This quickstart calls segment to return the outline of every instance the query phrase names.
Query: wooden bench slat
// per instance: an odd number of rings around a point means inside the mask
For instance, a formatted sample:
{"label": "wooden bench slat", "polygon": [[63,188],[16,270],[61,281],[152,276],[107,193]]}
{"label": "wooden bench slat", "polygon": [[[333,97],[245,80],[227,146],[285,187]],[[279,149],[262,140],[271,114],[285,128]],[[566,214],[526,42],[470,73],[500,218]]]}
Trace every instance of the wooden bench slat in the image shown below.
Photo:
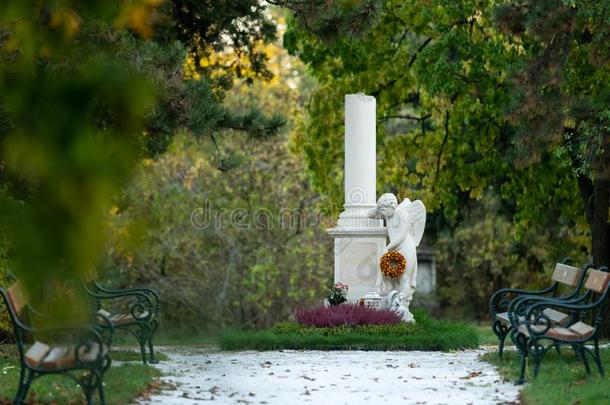
{"label": "wooden bench slat", "polygon": [[13,309],[16,314],[20,314],[24,307],[27,305],[28,301],[27,296],[24,291],[20,282],[18,281],[9,287],[6,291],[7,296]]}
{"label": "wooden bench slat", "polygon": [[557,263],[554,271],[552,275],[552,280],[569,286],[576,287],[581,276],[583,271],[583,269],[571,266],[561,263]]}
{"label": "wooden bench slat", "polygon": [[603,293],[607,288],[610,281],[610,273],[598,270],[593,270],[589,270],[589,272],[587,280],[585,284],[585,288],[592,291],[599,293]]}
{"label": "wooden bench slat", "polygon": [[[554,324],[560,325],[563,324],[569,320],[569,315],[551,308],[547,308],[543,310],[543,314]],[[508,312],[497,313],[496,317],[498,320],[507,325],[511,324],[508,314]],[[524,322],[524,316],[519,316],[519,322]],[[534,318],[532,316],[532,322],[534,322]]]}
{"label": "wooden bench slat", "polygon": [[[592,336],[595,329],[589,325],[579,322],[578,323],[569,327],[555,326],[548,329],[543,336],[547,337],[570,341],[585,340]],[[531,328],[533,332],[542,333],[547,327],[543,325],[532,325]],[[519,332],[529,337],[530,335],[526,325],[519,325]]]}
{"label": "wooden bench slat", "polygon": [[24,357],[26,362],[32,367],[36,367],[39,365],[50,350],[49,346],[43,343],[36,341],[26,352]]}
{"label": "wooden bench slat", "polygon": [[[76,346],[72,345],[66,346],[60,345],[51,347],[41,342],[37,342],[26,352],[26,361],[30,367],[51,370],[65,368],[69,369],[76,366]],[[85,346],[80,347],[79,352],[79,359],[81,363],[93,363],[100,357],[100,345],[92,342],[90,350],[87,351]],[[107,349],[105,346],[101,348],[101,357],[106,354]]]}

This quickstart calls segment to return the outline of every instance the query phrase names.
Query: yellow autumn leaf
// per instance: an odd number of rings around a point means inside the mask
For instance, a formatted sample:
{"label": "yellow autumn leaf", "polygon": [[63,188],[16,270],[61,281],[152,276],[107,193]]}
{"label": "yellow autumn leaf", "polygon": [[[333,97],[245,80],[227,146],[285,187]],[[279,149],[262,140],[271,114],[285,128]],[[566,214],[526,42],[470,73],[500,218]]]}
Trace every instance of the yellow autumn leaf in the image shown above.
{"label": "yellow autumn leaf", "polygon": [[51,18],[50,16],[49,26],[53,28],[59,28],[63,29],[64,34],[67,39],[71,39],[75,36],[79,29],[82,21],[80,17],[74,10],[68,9],[56,9],[51,12]]}
{"label": "yellow autumn leaf", "polygon": [[139,35],[144,38],[149,38],[153,36],[154,32],[154,26],[160,17],[156,9],[163,3],[163,0],[133,0],[125,3],[116,22],[119,27],[127,27],[133,30]]}

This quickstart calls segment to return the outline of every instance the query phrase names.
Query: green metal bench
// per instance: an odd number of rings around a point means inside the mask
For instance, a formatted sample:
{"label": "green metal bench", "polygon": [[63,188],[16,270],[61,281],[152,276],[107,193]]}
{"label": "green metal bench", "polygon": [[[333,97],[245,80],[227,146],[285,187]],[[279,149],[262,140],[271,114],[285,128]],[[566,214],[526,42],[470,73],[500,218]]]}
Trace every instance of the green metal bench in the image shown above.
{"label": "green metal bench", "polygon": [[[33,381],[40,377],[53,374],[60,374],[71,378],[83,389],[87,404],[92,404],[94,395],[97,390],[100,403],[105,405],[103,378],[106,371],[110,368],[111,360],[107,345],[101,337],[93,320],[90,326],[47,329],[34,328],[27,320],[28,316],[27,312],[28,300],[18,281],[7,290],[0,288],[0,292],[8,312],[14,331],[14,335],[20,359],[20,371],[19,386],[13,403],[19,405],[25,403],[29,389]],[[106,319],[107,327],[112,329],[112,324]]]}
{"label": "green metal bench", "polygon": [[[604,372],[599,351],[599,340],[604,317],[607,309],[606,304],[610,289],[610,274],[605,266],[595,270],[589,270],[584,287],[586,292],[583,296],[569,302],[555,299],[540,300],[536,302],[523,302],[517,305],[511,317],[513,332],[513,339],[520,353],[521,361],[518,385],[524,382],[526,360],[530,355],[534,362],[534,377],[538,374],[541,361],[549,348],[564,345],[572,347],[576,355],[583,363],[588,374],[591,374],[587,355],[591,356],[595,361],[601,376]],[[570,320],[564,324],[558,325],[547,314],[549,309],[556,311],[570,312]],[[516,315],[521,311],[520,306],[526,308],[523,318]],[[593,351],[587,347],[586,343],[593,343]],[[550,343],[545,347],[544,342]]]}
{"label": "green metal bench", "polygon": [[[549,287],[539,290],[529,290],[509,288],[504,288],[497,291],[490,297],[490,308],[493,331],[499,339],[499,356],[502,357],[506,337],[510,334],[513,329],[510,315],[514,310],[515,306],[522,301],[527,302],[554,297],[563,300],[571,300],[577,297],[580,293],[585,277],[586,271],[592,264],[587,264],[582,269],[568,265],[569,259],[565,259],[561,262],[556,264],[553,273],[551,277],[552,283]],[[561,312],[549,309],[546,315],[556,323],[561,324],[568,320],[568,315]],[[568,286],[572,290],[568,293],[558,298],[557,295],[562,285]]]}
{"label": "green metal bench", "polygon": [[[142,358],[144,364],[149,363],[154,364],[158,363],[154,352],[153,339],[158,327],[158,318],[160,306],[158,293],[154,289],[144,288],[114,289],[105,288],[95,281],[91,280],[83,280],[83,287],[91,299],[97,313],[110,320],[112,326],[111,330],[125,330],[136,338],[139,345]],[[103,334],[111,329],[102,321],[99,325]]]}

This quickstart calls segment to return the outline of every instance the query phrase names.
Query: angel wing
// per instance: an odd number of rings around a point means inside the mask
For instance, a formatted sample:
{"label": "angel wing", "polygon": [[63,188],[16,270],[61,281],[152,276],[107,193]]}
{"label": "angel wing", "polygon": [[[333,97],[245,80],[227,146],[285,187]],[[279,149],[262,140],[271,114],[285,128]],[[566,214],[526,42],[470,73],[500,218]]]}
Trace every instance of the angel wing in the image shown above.
{"label": "angel wing", "polygon": [[401,219],[407,222],[407,229],[416,246],[418,246],[422,239],[425,227],[426,217],[426,210],[424,204],[419,200],[414,201],[412,202],[406,199],[401,202],[399,206],[401,213]]}

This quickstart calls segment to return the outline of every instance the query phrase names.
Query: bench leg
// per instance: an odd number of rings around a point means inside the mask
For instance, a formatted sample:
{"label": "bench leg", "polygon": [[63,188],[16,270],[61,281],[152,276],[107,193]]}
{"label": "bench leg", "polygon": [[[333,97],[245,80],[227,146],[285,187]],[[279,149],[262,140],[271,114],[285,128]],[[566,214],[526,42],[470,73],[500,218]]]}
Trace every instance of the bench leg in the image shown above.
{"label": "bench leg", "polygon": [[104,390],[103,383],[100,381],[99,387],[98,387],[100,403],[101,405],[105,405],[106,403]]}
{"label": "bench leg", "polygon": [[591,373],[590,367],[589,364],[587,357],[586,348],[585,350],[584,344],[578,344],[583,363],[586,371],[589,376]]}
{"label": "bench leg", "polygon": [[517,385],[520,385],[524,383],[524,377],[526,364],[527,356],[527,352],[523,353],[522,351],[520,354],[520,372],[518,380],[514,383]]}
{"label": "bench leg", "polygon": [[16,397],[13,404],[19,405],[24,404],[31,384],[34,378],[34,372],[28,369],[26,374],[25,371],[22,375],[23,380],[20,382],[20,386]]}
{"label": "bench leg", "polygon": [[149,337],[148,341],[149,355],[149,363],[152,364],[158,364],[159,362],[156,358],[155,356],[153,344],[152,339],[152,337]]}
{"label": "bench leg", "polygon": [[157,323],[154,319],[149,325],[149,328],[147,332],[147,341],[149,353],[149,363],[152,364],[157,364],[160,362],[156,359],[152,340],[157,328]]}
{"label": "bench leg", "polygon": [[599,351],[599,344],[597,340],[597,338],[594,343],[594,358],[599,372],[601,376],[604,376],[604,370]]}
{"label": "bench leg", "polygon": [[22,394],[23,388],[25,384],[26,370],[24,366],[22,366],[20,370],[19,386],[13,402],[15,404],[19,404],[20,399]]}
{"label": "bench leg", "polygon": [[91,405],[93,404],[92,399],[92,393],[94,389],[94,375],[93,371],[90,371],[89,377],[85,379],[84,377],[81,381],[81,388],[82,388],[85,395],[87,405]]}
{"label": "bench leg", "polygon": [[525,371],[527,358],[528,356],[527,339],[524,334],[518,333],[513,333],[511,336],[516,345],[519,350],[520,358],[520,374],[518,379],[514,384],[520,385],[524,383]]}
{"label": "bench leg", "polygon": [[499,344],[498,349],[499,353],[499,357],[502,358],[504,346],[505,344],[505,340],[509,333],[512,327],[506,327],[501,321],[495,320],[492,325],[492,329],[498,338],[499,340]]}
{"label": "bench leg", "polygon": [[148,339],[147,326],[148,325],[143,325],[139,324],[138,327],[139,327],[138,331],[134,334],[140,346],[140,351],[142,358],[143,364],[148,364],[147,359],[146,347]]}
{"label": "bench leg", "polygon": [[578,361],[582,361],[581,357],[581,353],[577,344],[572,343],[571,346],[574,352],[575,356]]}
{"label": "bench leg", "polygon": [[147,365],[147,357],[146,352],[145,341],[141,340],[142,341],[139,341],[140,346],[140,350],[142,358],[143,364]]}
{"label": "bench leg", "polygon": [[529,345],[529,349],[533,359],[534,363],[534,378],[539,374],[540,366],[542,359],[546,353],[546,349],[539,344],[537,340],[533,340]]}

